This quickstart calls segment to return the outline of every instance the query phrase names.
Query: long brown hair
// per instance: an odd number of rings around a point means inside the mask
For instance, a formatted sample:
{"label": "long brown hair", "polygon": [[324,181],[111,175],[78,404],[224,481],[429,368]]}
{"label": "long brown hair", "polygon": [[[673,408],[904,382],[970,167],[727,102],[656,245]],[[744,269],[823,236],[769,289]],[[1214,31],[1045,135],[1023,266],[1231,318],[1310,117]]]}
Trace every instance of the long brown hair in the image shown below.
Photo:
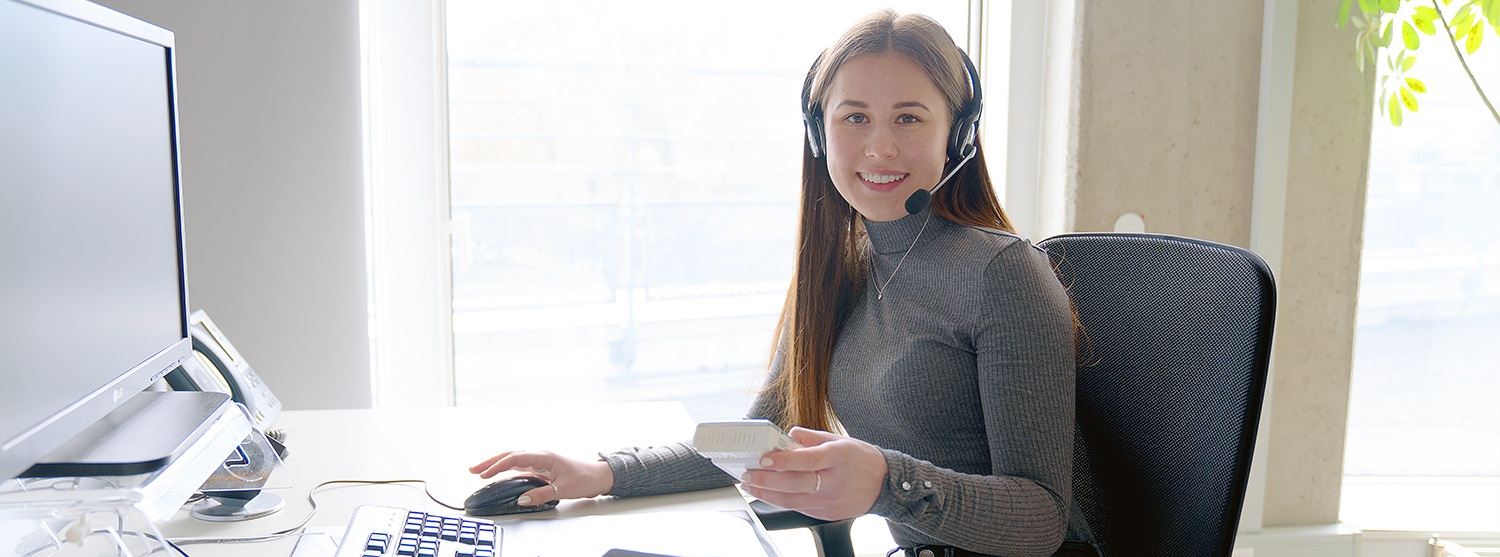
{"label": "long brown hair", "polygon": [[[776,338],[782,370],[766,389],[784,404],[777,422],[784,428],[798,426],[832,432],[838,424],[829,400],[828,377],[835,342],[850,312],[866,287],[870,266],[869,241],[857,211],[838,193],[829,174],[826,158],[815,157],[804,141],[804,158],[794,276],[777,325]],[[922,67],[946,99],[950,120],[974,97],[957,45],[937,22],[925,16],[884,10],[862,18],[825,52],[812,72],[810,102],[825,103],[833,76],[845,62],[860,56],[893,53],[904,55]],[[976,140],[977,155],[954,176],[951,183],[935,192],[930,206],[933,215],[958,223],[1015,232],[996,197],[986,166],[982,147]]]}

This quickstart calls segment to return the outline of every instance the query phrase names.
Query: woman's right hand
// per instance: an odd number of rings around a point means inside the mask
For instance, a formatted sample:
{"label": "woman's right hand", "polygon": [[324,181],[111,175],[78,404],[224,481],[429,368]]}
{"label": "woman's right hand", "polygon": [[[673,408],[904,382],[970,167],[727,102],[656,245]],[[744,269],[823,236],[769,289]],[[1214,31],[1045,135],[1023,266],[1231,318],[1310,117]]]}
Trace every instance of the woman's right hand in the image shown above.
{"label": "woman's right hand", "polygon": [[533,489],[522,496],[529,502],[520,502],[524,507],[561,499],[594,497],[607,494],[613,485],[613,475],[608,463],[600,461],[589,462],[563,456],[547,451],[508,451],[489,458],[469,468],[470,472],[487,479],[509,470],[525,472],[548,481],[551,485]]}

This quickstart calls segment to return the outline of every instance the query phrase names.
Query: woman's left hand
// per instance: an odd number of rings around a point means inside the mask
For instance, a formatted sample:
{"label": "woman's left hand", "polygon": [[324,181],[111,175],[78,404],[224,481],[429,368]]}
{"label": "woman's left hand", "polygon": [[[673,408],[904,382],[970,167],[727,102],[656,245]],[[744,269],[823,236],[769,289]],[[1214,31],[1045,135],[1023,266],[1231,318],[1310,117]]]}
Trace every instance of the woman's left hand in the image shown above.
{"label": "woman's left hand", "polygon": [[762,469],[747,472],[742,479],[741,488],[750,495],[772,504],[824,520],[840,520],[865,514],[872,508],[882,488],[888,469],[884,456],[876,446],[859,440],[826,432],[795,427],[788,434],[804,448],[768,453],[761,460]]}

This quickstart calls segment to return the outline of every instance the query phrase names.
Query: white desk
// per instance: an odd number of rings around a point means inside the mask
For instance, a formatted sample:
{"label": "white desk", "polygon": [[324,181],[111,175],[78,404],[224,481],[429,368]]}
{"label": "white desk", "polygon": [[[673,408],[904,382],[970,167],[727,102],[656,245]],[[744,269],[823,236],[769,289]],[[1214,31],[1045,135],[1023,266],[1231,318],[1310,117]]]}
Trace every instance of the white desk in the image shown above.
{"label": "white desk", "polygon": [[[272,427],[286,431],[289,453],[285,464],[295,481],[293,489],[273,491],[286,500],[286,508],[270,516],[243,522],[219,523],[200,521],[183,509],[159,527],[168,538],[224,538],[260,536],[294,527],[313,511],[306,497],[311,488],[329,480],[350,479],[379,480],[424,479],[436,498],[459,507],[469,494],[491,481],[469,474],[466,468],[500,451],[514,449],[542,449],[593,461],[599,452],[625,447],[657,445],[690,438],[695,424],[679,402],[599,404],[568,408],[561,405],[470,407],[412,410],[336,410],[283,412]],[[743,495],[735,487],[715,490],[635,499],[603,498],[565,501],[556,510],[519,516],[534,519],[647,512],[749,510]],[[383,504],[450,514],[463,514],[434,504],[417,484],[328,486],[315,495],[318,507],[308,526],[343,526],[360,504]],[[240,555],[290,555],[296,542],[295,538],[263,543],[183,546],[193,556]]]}

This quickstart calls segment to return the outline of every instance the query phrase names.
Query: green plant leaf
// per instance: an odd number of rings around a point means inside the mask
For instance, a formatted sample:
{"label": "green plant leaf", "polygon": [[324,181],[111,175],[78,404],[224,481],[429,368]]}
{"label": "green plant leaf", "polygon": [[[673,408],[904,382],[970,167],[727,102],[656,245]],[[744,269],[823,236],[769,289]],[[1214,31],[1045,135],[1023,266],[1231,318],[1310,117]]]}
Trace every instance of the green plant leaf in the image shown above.
{"label": "green plant leaf", "polygon": [[1486,19],[1493,21],[1500,19],[1500,2],[1496,2],[1496,0],[1482,0],[1481,8]]}
{"label": "green plant leaf", "polygon": [[1390,99],[1388,112],[1390,119],[1395,126],[1401,126],[1402,120],[1401,106],[1396,95],[1392,95]]}
{"label": "green plant leaf", "polygon": [[1418,103],[1414,94],[1408,89],[1401,86],[1399,94],[1402,104],[1405,108],[1413,112],[1418,112]]}
{"label": "green plant leaf", "polygon": [[1358,4],[1362,13],[1368,14],[1372,14],[1378,10],[1379,6],[1375,0],[1359,0]]}
{"label": "green plant leaf", "polygon": [[1380,9],[1384,11],[1393,13],[1399,10],[1401,0],[1380,0]]}
{"label": "green plant leaf", "polygon": [[1349,19],[1352,0],[1343,0],[1340,4],[1337,10],[1335,24],[1337,28],[1343,28],[1347,23]]}
{"label": "green plant leaf", "polygon": [[1437,12],[1433,8],[1425,7],[1418,7],[1415,14],[1412,18],[1412,22],[1418,30],[1429,35],[1434,35],[1436,30],[1432,20],[1437,19]]}
{"label": "green plant leaf", "polygon": [[1415,50],[1419,48],[1420,42],[1418,35],[1410,22],[1403,22],[1402,32],[1402,36],[1405,47],[1409,50]]}
{"label": "green plant leaf", "polygon": [[1404,78],[1406,85],[1413,91],[1417,93],[1426,93],[1425,84],[1419,80],[1414,78]]}
{"label": "green plant leaf", "polygon": [[[1473,19],[1473,14],[1461,11],[1461,15],[1453,20],[1450,27],[1454,29],[1456,33],[1461,30],[1463,30],[1465,35],[1467,33],[1466,29],[1470,27]],[[1456,34],[1456,39],[1462,36],[1461,34]]]}
{"label": "green plant leaf", "polygon": [[1470,3],[1461,7],[1453,19],[1451,25],[1456,26],[1462,22],[1466,22],[1472,19],[1474,15],[1472,9],[1474,4]]}
{"label": "green plant leaf", "polygon": [[1385,89],[1388,81],[1391,76],[1389,75],[1384,75],[1381,79],[1381,83],[1380,87],[1383,91]]}
{"label": "green plant leaf", "polygon": [[1417,56],[1412,56],[1407,58],[1401,62],[1401,71],[1404,72],[1409,71],[1415,63]]}
{"label": "green plant leaf", "polygon": [[1393,28],[1394,20],[1387,22],[1381,34],[1381,47],[1389,47],[1393,37]]}
{"label": "green plant leaf", "polygon": [[1468,54],[1472,54],[1476,52],[1480,46],[1484,35],[1481,28],[1480,30],[1471,31],[1468,35],[1465,47]]}
{"label": "green plant leaf", "polygon": [[1380,111],[1383,116],[1387,114],[1387,101],[1389,97],[1389,92],[1382,89],[1381,94],[1381,99],[1379,103],[1376,104],[1380,107]]}
{"label": "green plant leaf", "polygon": [[1474,28],[1470,23],[1466,21],[1461,25],[1455,27],[1454,32],[1454,41],[1456,42],[1464,39],[1467,34]]}

